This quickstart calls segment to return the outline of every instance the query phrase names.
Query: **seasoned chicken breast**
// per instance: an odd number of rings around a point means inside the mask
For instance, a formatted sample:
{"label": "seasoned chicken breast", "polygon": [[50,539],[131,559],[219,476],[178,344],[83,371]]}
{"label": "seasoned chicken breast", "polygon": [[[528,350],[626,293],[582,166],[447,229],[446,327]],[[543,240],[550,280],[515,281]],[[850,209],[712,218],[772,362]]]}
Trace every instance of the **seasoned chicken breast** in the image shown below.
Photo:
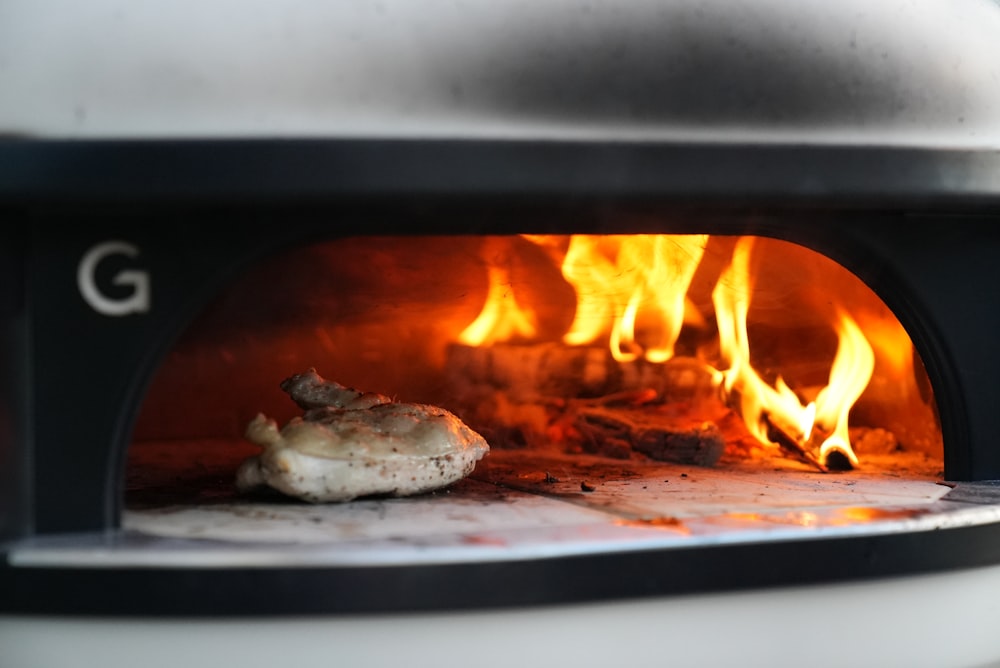
{"label": "seasoned chicken breast", "polygon": [[311,502],[347,501],[362,496],[377,494],[404,496],[426,492],[446,486],[468,475],[490,448],[484,439],[447,410],[429,405],[391,402],[386,396],[360,392],[323,379],[313,369],[285,380],[281,386],[306,412],[281,428],[272,420],[260,414],[248,425],[247,439],[265,448],[262,453],[243,462],[237,471],[236,484],[243,491],[267,485],[291,496]]}

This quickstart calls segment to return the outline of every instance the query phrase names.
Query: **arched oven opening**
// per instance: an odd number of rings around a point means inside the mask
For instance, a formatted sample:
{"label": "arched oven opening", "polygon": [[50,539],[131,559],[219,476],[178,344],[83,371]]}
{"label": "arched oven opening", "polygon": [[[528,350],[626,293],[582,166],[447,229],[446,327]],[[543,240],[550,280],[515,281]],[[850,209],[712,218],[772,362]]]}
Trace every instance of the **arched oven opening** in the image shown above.
{"label": "arched oven opening", "polygon": [[[125,471],[123,528],[149,536],[244,545],[296,545],[328,550],[324,559],[354,564],[484,560],[674,548],[848,535],[914,526],[944,494],[944,447],[932,382],[907,330],[879,295],[855,274],[816,250],[771,235],[663,233],[647,220],[642,234],[576,234],[352,236],[328,239],[271,254],[232,281],[189,326],[160,364],[141,406]],[[345,502],[315,504],[271,488],[237,489],[237,469],[262,451],[246,431],[259,413],[283,426],[305,412],[279,387],[284,379],[310,370],[351,388],[447,409],[487,439],[491,451],[468,476],[454,484],[413,496],[372,495]]]}

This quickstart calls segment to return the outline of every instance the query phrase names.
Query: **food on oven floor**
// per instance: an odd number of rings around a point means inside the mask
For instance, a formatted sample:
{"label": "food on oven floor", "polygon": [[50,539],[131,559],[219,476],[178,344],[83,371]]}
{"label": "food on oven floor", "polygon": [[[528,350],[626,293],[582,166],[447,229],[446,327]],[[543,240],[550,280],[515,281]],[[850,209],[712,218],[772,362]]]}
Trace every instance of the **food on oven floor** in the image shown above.
{"label": "food on oven floor", "polygon": [[263,452],[242,462],[237,472],[237,487],[243,491],[269,486],[291,496],[314,503],[348,501],[361,496],[380,494],[406,496],[435,490],[455,482],[471,473],[477,463],[490,450],[485,440],[448,411],[431,405],[393,402],[383,395],[360,392],[325,380],[312,369],[283,381],[281,386],[305,412],[303,416],[294,418],[282,428],[261,413],[248,425],[246,437],[264,448]]}

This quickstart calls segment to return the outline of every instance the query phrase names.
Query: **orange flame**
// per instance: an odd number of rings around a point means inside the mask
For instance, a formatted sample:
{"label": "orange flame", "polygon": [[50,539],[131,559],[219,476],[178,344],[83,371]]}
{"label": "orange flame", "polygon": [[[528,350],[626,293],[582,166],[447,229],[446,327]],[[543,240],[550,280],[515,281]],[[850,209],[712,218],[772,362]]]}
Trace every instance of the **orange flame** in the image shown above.
{"label": "orange flame", "polygon": [[771,388],[750,365],[750,348],[746,325],[752,287],[749,258],[753,244],[752,238],[744,237],[737,242],[731,263],[723,273],[713,292],[713,297],[719,329],[720,351],[730,366],[720,373],[720,381],[726,393],[739,392],[741,415],[748,429],[760,442],[769,443],[764,416],[798,432],[789,434],[799,442],[808,442],[816,426],[832,432],[820,445],[819,460],[824,462],[832,450],[840,450],[857,466],[858,460],[850,445],[848,433],[848,413],[867,386],[874,368],[874,352],[859,327],[848,314],[838,311],[835,327],[838,335],[838,350],[832,365],[827,386],[820,391],[814,402],[804,404],[779,376]]}
{"label": "orange flame", "polygon": [[[708,240],[708,235],[657,235],[607,236],[573,235],[562,265],[563,275],[576,291],[578,299],[575,318],[563,340],[570,345],[588,345],[607,333],[612,356],[620,362],[630,362],[641,356],[652,362],[664,362],[673,357],[675,345],[685,319],[686,294]],[[640,320],[646,325],[641,337],[637,331]]]}
{"label": "orange flame", "polygon": [[835,449],[841,449],[855,466],[859,462],[850,445],[848,430],[848,415],[851,408],[866,388],[874,370],[874,351],[858,326],[847,313],[839,312],[836,327],[839,339],[838,350],[831,369],[828,385],[816,396],[816,422],[821,425],[832,425],[832,433],[821,445],[820,460],[825,461],[828,454]]}
{"label": "orange flame", "polygon": [[808,439],[814,423],[815,406],[802,404],[797,396],[779,376],[773,388],[759,376],[750,364],[750,345],[747,330],[747,319],[753,285],[751,277],[749,260],[753,242],[753,238],[743,237],[736,243],[731,263],[721,275],[712,294],[718,324],[720,352],[730,366],[719,374],[719,379],[727,395],[739,391],[741,415],[749,431],[762,443],[770,443],[764,421],[764,415],[772,417],[783,425],[796,428],[798,433],[790,434],[799,441]]}
{"label": "orange flame", "polygon": [[[562,338],[567,345],[590,345],[604,338],[614,359],[625,363],[640,359],[659,364],[672,358],[683,325],[704,322],[687,295],[710,238],[706,235],[574,235],[568,238],[544,235],[524,235],[559,263],[565,280],[575,289],[577,300],[573,321]],[[751,345],[746,327],[754,283],[750,260],[755,242],[751,236],[737,240],[731,258],[712,290],[721,359],[726,368],[715,371],[715,379],[727,397],[739,397],[739,412],[748,430],[762,443],[773,445],[768,435],[768,423],[775,425],[810,452],[818,449],[818,460],[824,463],[831,452],[839,450],[855,465],[859,462],[848,440],[848,414],[871,380],[875,358],[872,346],[854,319],[841,309],[836,311],[831,324],[839,339],[827,384],[811,402],[803,402],[779,375],[771,385],[751,366]],[[518,304],[512,291],[510,249],[506,242],[493,240],[485,246],[490,288],[482,312],[458,337],[463,344],[478,346],[517,338],[530,339],[537,334],[536,312]]]}
{"label": "orange flame", "polygon": [[471,346],[483,346],[510,340],[517,337],[529,339],[536,335],[536,316],[532,310],[523,308],[519,305],[514,294],[510,273],[510,260],[508,249],[500,242],[488,242],[484,247],[484,253],[488,268],[488,291],[484,306],[477,318],[465,328],[459,336],[459,342]]}

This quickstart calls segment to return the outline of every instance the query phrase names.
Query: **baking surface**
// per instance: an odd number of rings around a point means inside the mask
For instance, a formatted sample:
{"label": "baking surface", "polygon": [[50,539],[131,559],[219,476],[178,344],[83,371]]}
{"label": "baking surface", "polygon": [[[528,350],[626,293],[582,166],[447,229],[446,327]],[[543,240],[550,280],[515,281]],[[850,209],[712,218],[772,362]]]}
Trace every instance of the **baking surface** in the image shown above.
{"label": "baking surface", "polygon": [[128,534],[198,543],[216,550],[234,547],[265,552],[278,548],[341,563],[392,563],[417,559],[445,561],[513,555],[531,556],[814,537],[874,532],[913,531],[995,519],[968,515],[968,511],[996,514],[994,509],[940,500],[951,489],[940,481],[940,463],[921,456],[894,454],[894,467],[870,459],[861,470],[824,475],[794,460],[723,461],[711,468],[667,464],[644,459],[616,460],[587,456],[494,449],[470,477],[438,492],[407,498],[372,498],[337,504],[307,504],[272,493],[238,495],[231,478],[238,462],[256,451],[243,442],[212,441],[195,443],[147,442],[132,447],[123,527]]}

